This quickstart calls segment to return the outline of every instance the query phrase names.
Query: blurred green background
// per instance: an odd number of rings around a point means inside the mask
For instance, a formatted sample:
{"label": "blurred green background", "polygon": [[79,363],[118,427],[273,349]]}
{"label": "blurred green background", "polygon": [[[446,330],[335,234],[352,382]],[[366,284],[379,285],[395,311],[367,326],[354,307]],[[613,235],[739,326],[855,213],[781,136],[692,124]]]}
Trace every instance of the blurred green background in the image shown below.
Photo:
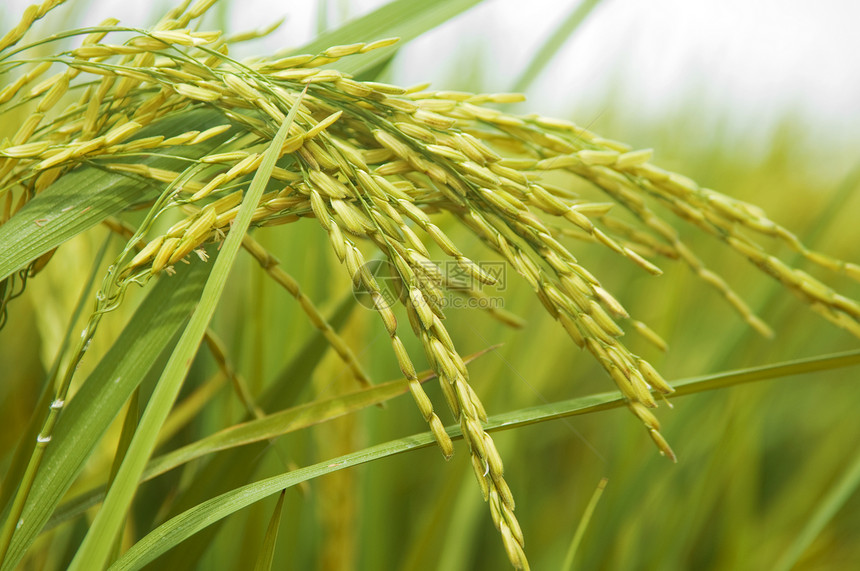
{"label": "blurred green background", "polygon": [[[828,496],[857,462],[860,392],[856,368],[768,381],[676,399],[657,412],[679,460],[677,466],[659,456],[637,420],[621,409],[496,433],[533,569],[559,569],[600,478],[609,478],[574,560],[578,569],[772,569],[797,544]],[[637,83],[637,43],[625,58],[588,38],[624,41],[623,30],[638,28],[619,17],[633,2],[599,4],[543,69],[533,58],[554,28],[577,5],[489,2],[407,47],[380,78],[405,85],[426,79],[441,89],[506,91],[531,66],[541,70],[527,92],[531,99],[514,110],[568,117],[607,137],[655,149],[655,164],[686,174],[703,185],[760,206],[810,245],[841,259],[858,263],[860,150],[856,108],[831,109],[842,100],[805,99],[809,85],[784,93],[792,78],[772,81],[773,93],[760,86],[726,86],[727,76],[705,58],[689,57],[702,73],[651,74],[662,88],[645,92]],[[458,442],[455,457],[446,464],[434,447],[329,475],[287,492],[275,569],[501,569],[509,565],[473,478],[465,449]],[[771,280],[717,242],[689,230],[683,237],[778,332],[774,340],[757,337],[720,297],[679,264],[660,260],[665,275],[656,279],[591,245],[568,242],[577,256],[631,312],[666,339],[671,349],[663,355],[631,332],[626,342],[670,380],[854,349],[858,341],[820,319]],[[527,319],[522,330],[509,329],[475,310],[452,310],[447,325],[463,356],[502,343],[470,365],[472,382],[491,414],[610,390],[610,381],[589,355],[579,352],[522,281],[509,274],[504,293],[506,309]],[[5,472],[75,305],[95,254],[108,232],[101,228],[69,242],[10,308],[9,323],[0,333],[0,419],[0,471]],[[225,340],[230,358],[256,395],[298,354],[313,330],[295,303],[245,256],[236,268],[212,328]],[[254,480],[427,429],[413,402],[405,395],[386,405],[284,437],[252,456]],[[316,223],[257,230],[256,235],[328,314],[351,295],[348,277],[329,251],[328,240]],[[281,13],[308,36],[370,9],[373,3],[341,1],[306,3],[311,9],[253,2],[225,4],[211,26],[264,26]],[[241,569],[256,557],[275,501],[273,497],[229,518],[194,565],[201,569]],[[796,569],[848,569],[860,562],[860,495],[851,491],[797,562]],[[400,375],[382,326],[374,314],[358,306],[350,315],[342,332],[377,383]],[[135,525],[140,533],[165,516],[156,509],[181,479],[218,480],[212,464],[200,462],[181,475],[172,473],[140,488]],[[354,389],[347,370],[329,351],[313,370],[309,383],[297,378],[297,403]],[[174,437],[178,443],[197,439],[241,418],[243,409],[225,384],[211,406]],[[760,42],[702,32],[693,36],[721,37],[727,47],[741,43],[749,60],[764,60],[785,19],[745,21],[753,16],[731,3],[738,29],[757,31]],[[110,14],[139,26],[151,21],[114,2],[76,2],[68,13],[88,24]],[[64,546],[77,544],[86,524],[79,520],[43,537],[39,565],[62,560]],[[107,317],[82,372],[105,350],[144,293],[135,290],[120,311]],[[478,241],[441,219],[439,223],[473,260],[495,259]],[[694,27],[687,11],[668,1],[655,7],[670,27]],[[201,358],[191,372],[183,397],[215,372],[211,359]],[[188,568],[191,551],[179,547],[152,567]],[[860,286],[842,277],[811,272],[856,299]],[[522,27],[539,20],[543,27],[518,37],[504,36],[519,9]],[[661,38],[667,55],[696,50],[668,33]],[[251,53],[289,47],[277,36],[245,47]],[[846,90],[856,84],[857,69],[842,69]],[[102,461],[111,457],[117,426],[105,442]],[[704,54],[732,56],[730,48],[711,45]],[[502,42],[519,55],[516,61],[494,49]],[[92,484],[85,471],[70,496]],[[427,383],[432,400],[444,402],[437,386]],[[406,339],[411,355],[421,355],[419,342]],[[575,60],[598,61],[583,72]],[[660,62],[659,46],[644,55]],[[565,80],[566,61],[578,81]],[[5,8],[3,22],[16,9],[15,1]],[[44,25],[68,27],[57,17]]]}

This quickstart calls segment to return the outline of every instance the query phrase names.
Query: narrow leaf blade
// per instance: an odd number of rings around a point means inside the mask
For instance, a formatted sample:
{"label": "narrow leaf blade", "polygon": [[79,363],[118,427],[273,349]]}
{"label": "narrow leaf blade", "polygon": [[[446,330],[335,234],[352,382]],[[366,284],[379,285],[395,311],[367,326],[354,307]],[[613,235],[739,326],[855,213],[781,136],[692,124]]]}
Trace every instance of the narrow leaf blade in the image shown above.
{"label": "narrow leaf blade", "polygon": [[255,571],[266,571],[272,569],[275,547],[279,529],[281,516],[284,500],[286,490],[282,490],[265,535],[264,543],[255,566]]}
{"label": "narrow leaf blade", "polygon": [[[390,37],[399,37],[402,42],[407,42],[440,25],[481,2],[481,0],[443,0],[432,2],[417,2],[413,0],[395,0],[364,16],[351,21],[337,29],[323,34],[296,51],[302,53],[318,53],[331,46],[364,41],[370,41]],[[341,71],[355,75],[366,72],[381,64],[396,51],[397,45],[374,50],[358,58],[349,58],[339,61],[335,66]]]}
{"label": "narrow leaf blade", "polygon": [[202,263],[193,264],[173,277],[160,279],[154,286],[109,351],[69,403],[59,421],[51,445],[47,448],[43,462],[22,515],[23,522],[14,534],[3,570],[14,568],[32,543],[77,475],[100,438],[161,353],[168,345],[185,322],[201,292],[211,265]]}
{"label": "narrow leaf blade", "polygon": [[[32,200],[0,227],[0,281],[36,258],[69,240],[76,235],[96,225],[109,216],[117,214],[130,206],[156,197],[155,188],[148,182],[85,165],[69,172]],[[138,136],[143,137],[156,134],[168,137],[192,130],[202,130],[225,122],[223,116],[211,110],[200,110],[158,122],[140,132]],[[217,137],[198,145],[174,150],[175,156],[200,157],[210,151],[222,139]],[[154,167],[169,168],[176,164],[175,159],[159,158],[144,158],[141,162]]]}
{"label": "narrow leaf blade", "polygon": [[[170,519],[132,546],[110,569],[114,571],[138,569],[206,527],[249,505],[283,489],[332,472],[433,445],[435,439],[430,431],[374,446],[349,454],[240,487],[204,502]],[[679,394],[690,394],[739,384],[815,371],[860,364],[860,350],[835,355],[687,380],[676,384]],[[485,425],[487,431],[511,429],[567,416],[576,415],[623,406],[623,396],[616,392],[546,404],[491,417]],[[445,429],[453,440],[463,437],[459,427],[449,427]],[[856,479],[852,468],[846,480],[853,483]]]}
{"label": "narrow leaf blade", "polygon": [[159,431],[177,396],[217,305],[253,214],[273,170],[300,102],[299,97],[265,153],[232,226],[224,242],[205,286],[199,303],[163,372],[141,419],[140,424],[114,482],[103,504],[70,567],[72,571],[104,568],[111,544],[116,536],[136,491],[138,482],[155,446]]}

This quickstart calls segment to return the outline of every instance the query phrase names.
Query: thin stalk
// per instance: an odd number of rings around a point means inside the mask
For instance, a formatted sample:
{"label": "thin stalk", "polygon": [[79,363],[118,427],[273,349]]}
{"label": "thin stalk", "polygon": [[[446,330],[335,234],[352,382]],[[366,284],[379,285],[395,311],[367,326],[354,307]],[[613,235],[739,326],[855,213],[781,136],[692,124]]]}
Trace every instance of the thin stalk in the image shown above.
{"label": "thin stalk", "polygon": [[[127,452],[137,426],[139,419],[139,411],[140,389],[139,385],[128,401],[126,413],[115,456],[111,466],[107,486],[109,487],[115,479],[122,462]],[[114,542],[113,548],[110,557],[111,561],[115,560],[122,554],[122,529]]]}
{"label": "thin stalk", "polygon": [[[283,489],[335,471],[434,445],[435,435],[429,431],[366,448],[362,450],[242,486],[212,498],[175,516],[151,532],[132,547],[111,567],[112,571],[137,569],[191,536],[229,515]],[[686,380],[676,384],[681,395],[695,393],[750,382],[814,371],[860,364],[860,350],[840,354]],[[627,402],[620,393],[614,392],[563,401],[510,412],[490,417],[485,426],[487,431],[512,429],[564,417],[624,406]],[[460,426],[448,426],[446,430],[452,440],[463,438]],[[850,481],[856,473],[860,474],[859,460],[843,481]]]}
{"label": "thin stalk", "polygon": [[[0,541],[0,566],[4,561],[7,553],[34,481],[43,459],[45,451],[52,438],[54,428],[65,405],[71,383],[83,357],[90,345],[103,316],[118,306],[129,282],[125,279],[117,282],[116,269],[120,265],[116,262],[109,269],[96,296],[96,306],[81,334],[62,378],[56,388],[54,397],[49,406],[49,411],[41,430],[36,438],[36,444],[14,500],[10,514],[5,523]],[[142,228],[146,228],[153,221],[160,206],[167,202],[175,185],[169,185],[143,223]],[[131,240],[117,259],[122,260],[134,246],[137,240]],[[194,166],[185,171],[187,175],[193,173],[200,167]],[[180,181],[182,177],[175,179],[174,184]]]}
{"label": "thin stalk", "polygon": [[600,0],[582,0],[558,26],[537,52],[527,67],[514,84],[512,91],[517,92],[522,92],[527,90],[538,76],[546,67],[556,53],[581,25],[600,2]]}
{"label": "thin stalk", "polygon": [[310,299],[302,291],[297,281],[280,267],[280,261],[268,251],[250,235],[246,235],[243,239],[243,246],[257,261],[266,273],[296,299],[302,310],[307,316],[313,326],[321,332],[341,359],[361,385],[366,387],[372,384],[368,375],[358,361],[352,350],[326,320],[323,315]]}
{"label": "thin stalk", "polygon": [[801,531],[797,538],[784,553],[774,568],[777,571],[790,571],[828,523],[844,505],[857,490],[860,485],[860,453],[858,453],[851,464],[845,471],[841,479],[821,502],[818,508]]}
{"label": "thin stalk", "polygon": [[608,482],[608,478],[603,477],[599,482],[584,512],[570,545],[561,568],[565,571],[572,571],[575,555],[590,521],[597,504]]}
{"label": "thin stalk", "polygon": [[[36,438],[36,444],[22,476],[8,516],[4,523],[0,537],[0,566],[4,561],[28,497],[48,443],[50,442],[52,430],[62,408],[71,378],[70,370],[73,374],[83,354],[79,349],[76,353],[77,360],[67,368],[66,375],[67,379],[55,390],[54,398],[50,403],[47,416]],[[107,251],[110,237],[104,242],[95,259],[91,273],[81,292],[81,296],[72,315],[67,329],[51,370],[45,391],[50,391],[50,387],[56,383],[62,357],[67,349],[74,325],[80,315],[93,284],[99,267]],[[7,476],[15,474],[14,463]],[[9,482],[15,481],[9,478]]]}
{"label": "thin stalk", "polygon": [[296,99],[289,114],[273,139],[255,176],[206,284],[197,309],[192,316],[153,393],[125,459],[103,505],[69,568],[74,571],[105,568],[111,544],[128,509],[138,482],[155,445],[158,430],[165,420],[191,364],[194,354],[199,346],[226,283],[227,275],[271,173],[282,151],[283,145],[304,93]]}

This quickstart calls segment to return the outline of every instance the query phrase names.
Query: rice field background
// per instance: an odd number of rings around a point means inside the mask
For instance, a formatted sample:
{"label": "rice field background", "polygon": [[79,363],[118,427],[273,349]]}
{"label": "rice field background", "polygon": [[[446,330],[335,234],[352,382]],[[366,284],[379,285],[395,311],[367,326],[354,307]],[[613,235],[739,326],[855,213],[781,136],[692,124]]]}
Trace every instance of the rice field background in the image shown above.
{"label": "rice field background", "polygon": [[[67,239],[14,300],[4,289],[8,303],[0,340],[0,500],[5,556],[1,569],[88,569],[89,545],[104,544],[102,566],[189,569],[505,569],[513,561],[483,499],[464,440],[454,440],[454,455],[446,462],[404,382],[402,370],[380,317],[361,300],[321,225],[304,218],[299,223],[253,229],[252,238],[275,257],[349,348],[377,390],[365,390],[293,296],[246,251],[239,251],[209,324],[210,335],[195,354],[174,404],[162,405],[167,419],[151,435],[157,460],[258,414],[288,413],[261,430],[253,444],[227,443],[143,483],[118,481],[130,503],[113,535],[92,535],[102,486],[115,479],[131,438],[184,331],[179,325],[138,370],[145,370],[138,388],[90,449],[56,435],[44,448],[62,443],[65,453],[83,455],[67,491],[46,506],[39,529],[31,531],[10,518],[54,393],[53,380],[72,363],[74,346],[96,303],[96,293],[129,238],[116,223],[100,224]],[[468,366],[470,383],[490,418],[486,426],[504,463],[504,478],[514,497],[528,562],[533,569],[848,569],[860,562],[860,459],[855,444],[860,436],[857,337],[821,318],[802,300],[718,239],[667,215],[683,239],[775,333],[771,339],[757,333],[718,293],[680,262],[654,256],[664,274],[655,276],[580,234],[558,238],[635,319],[643,321],[669,345],[665,352],[627,326],[623,342],[679,390],[654,411],[678,463],[661,456],[639,419],[628,413],[603,366],[573,342],[518,271],[463,225],[430,208],[430,218],[473,262],[499,265],[502,280],[491,293],[520,326],[508,326],[482,310],[448,307],[444,326]],[[843,261],[859,265],[860,139],[840,132],[828,146],[820,128],[788,110],[764,133],[739,134],[730,117],[702,120],[710,112],[693,93],[668,113],[638,116],[621,84],[580,106],[536,108],[545,99],[553,55],[570,43],[552,41],[552,30],[539,40],[518,77],[534,102],[500,103],[494,108],[517,114],[538,113],[570,119],[604,137],[655,150],[653,163],[739,200],[755,204],[811,248]],[[178,276],[161,275],[128,290],[117,308],[105,314],[73,377],[66,401],[73,402],[118,347],[166,334],[146,327],[142,317],[171,312],[147,296],[158,287],[165,300]],[[346,2],[318,2],[316,28],[337,30],[349,14],[370,14],[352,36],[321,47],[412,34],[455,23],[474,2],[448,0],[432,16],[410,7],[394,14]],[[461,38],[473,50],[433,71],[433,88],[498,93],[514,84],[486,73],[498,65],[468,37]],[[765,238],[764,248],[850,299],[860,298],[860,287],[850,273],[818,268],[776,239]],[[420,40],[363,72],[360,79],[398,85],[421,81],[408,51],[429,48]],[[72,2],[34,23],[27,42],[76,26],[95,26],[85,2]],[[603,15],[601,2],[584,2],[559,17],[558,38],[574,38]],[[426,358],[405,307],[396,307],[403,343],[420,375],[438,365]],[[36,104],[0,107],[0,148],[5,149]],[[174,547],[166,533],[185,534],[195,523],[171,519],[196,506],[212,506],[201,529]],[[422,384],[445,426],[458,426],[436,379]],[[199,29],[234,32],[227,3],[218,3],[206,15]],[[226,499],[208,500],[242,487],[261,498],[235,513]],[[135,21],[114,10],[125,25],[149,26],[174,5],[166,4]],[[243,55],[273,56],[271,44],[260,38],[236,48]],[[147,209],[126,210],[115,218],[132,229],[143,223]],[[587,184],[561,177],[551,182],[598,196]],[[0,34],[15,27],[19,14],[4,10]],[[20,76],[16,68],[0,70],[0,90]],[[175,211],[155,225],[161,233],[182,217]],[[428,240],[432,260],[447,259],[439,245]],[[209,261],[188,267],[214,272],[215,249]],[[56,53],[56,46],[35,47],[32,56]],[[274,19],[263,13],[252,26],[265,27]],[[376,35],[385,26],[397,33]]]}

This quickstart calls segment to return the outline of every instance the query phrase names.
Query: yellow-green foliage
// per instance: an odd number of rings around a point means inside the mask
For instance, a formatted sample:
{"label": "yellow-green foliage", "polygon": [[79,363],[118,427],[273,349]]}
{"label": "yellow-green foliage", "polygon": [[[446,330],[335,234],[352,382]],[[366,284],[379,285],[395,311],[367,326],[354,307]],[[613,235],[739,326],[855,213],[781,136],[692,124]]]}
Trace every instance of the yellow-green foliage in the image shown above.
{"label": "yellow-green foliage", "polygon": [[[652,409],[674,391],[660,374],[701,373],[813,354],[860,336],[860,305],[847,293],[860,275],[849,248],[811,248],[749,201],[795,167],[776,160],[736,177],[731,197],[657,166],[649,149],[637,150],[563,120],[500,111],[521,96],[403,88],[338,72],[341,60],[392,48],[395,39],[378,39],[240,62],[230,58],[230,40],[199,25],[212,1],[176,7],[150,30],[123,27],[115,20],[63,35],[79,43],[66,49],[24,35],[55,3],[34,7],[0,42],[0,110],[5,138],[0,145],[0,255],[5,382],[2,501],[4,525],[0,552],[8,564],[89,569],[113,562],[148,561],[174,544],[142,536],[163,522],[163,533],[185,529],[175,516],[190,508],[208,514],[229,500],[203,501],[244,485],[261,497],[325,473],[335,473],[286,496],[283,530],[255,507],[230,519],[216,543],[212,526],[168,553],[167,567],[244,567],[267,535],[260,562],[275,557],[290,568],[497,568],[501,551],[484,545],[484,519],[475,515],[475,488],[459,486],[471,470],[512,566],[555,567],[578,554],[585,568],[769,567],[797,559],[822,527],[801,529],[800,517],[819,507],[821,519],[850,492],[829,500],[795,495],[805,485],[822,492],[846,464],[838,452],[859,427],[837,428],[834,418],[853,415],[848,402],[858,391],[821,378],[822,390],[793,397],[767,385],[678,401],[665,435]],[[675,458],[670,442],[680,449],[680,467],[657,463],[621,419],[591,418],[491,437],[505,423],[522,424],[623,404],[635,414],[663,455]],[[338,468],[424,446],[431,436],[360,449],[423,429],[394,401],[385,409],[367,408],[409,391],[449,466],[440,467],[412,454],[356,473]],[[79,523],[107,480],[114,486],[83,545],[69,522],[35,536],[56,510]],[[262,272],[240,259],[222,296],[229,265],[217,266],[221,248],[249,222],[255,230],[237,238]],[[207,349],[192,363],[177,357],[198,348],[188,332],[217,301],[220,309],[203,337]],[[771,376],[853,364],[857,354],[785,367]],[[573,545],[575,525],[601,475],[609,478],[602,503],[590,508]],[[835,528],[815,546],[857,557]],[[608,376],[620,394],[552,404],[601,387]],[[811,213],[826,199],[788,188]],[[793,464],[788,452],[810,463],[795,480],[782,475]],[[803,304],[845,332],[794,314]],[[65,413],[80,394],[101,395],[98,402]],[[119,335],[127,319],[151,341]],[[105,244],[109,266],[94,252],[105,235],[121,238]],[[152,352],[146,362],[115,365],[138,351]],[[769,282],[799,297],[789,309]],[[749,338],[727,307],[766,339]],[[180,402],[162,386],[185,379]],[[716,387],[716,382],[684,384],[681,394]],[[725,385],[762,379],[764,374],[725,377]],[[85,411],[101,407],[104,420],[87,424]],[[764,541],[763,528],[797,523]],[[499,419],[492,415],[533,405],[543,407]],[[757,269],[776,280],[745,285]],[[842,488],[850,491],[860,478],[851,467]],[[501,340],[506,346],[466,365]],[[463,437],[467,449],[457,455],[452,439]],[[690,284],[716,290],[692,297]],[[786,422],[802,446],[777,428]],[[143,467],[157,441],[162,454]],[[828,333],[807,337],[796,334],[807,328]],[[192,311],[190,328],[172,348]],[[62,446],[80,447],[77,461]]]}

